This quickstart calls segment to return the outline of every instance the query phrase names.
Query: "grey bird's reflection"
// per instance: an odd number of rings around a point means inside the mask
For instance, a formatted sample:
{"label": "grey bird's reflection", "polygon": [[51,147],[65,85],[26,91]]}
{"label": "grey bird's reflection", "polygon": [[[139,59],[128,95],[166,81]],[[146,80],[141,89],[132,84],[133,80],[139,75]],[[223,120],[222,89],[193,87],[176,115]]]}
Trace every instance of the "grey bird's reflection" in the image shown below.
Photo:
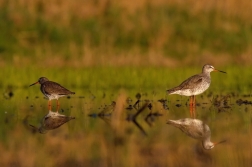
{"label": "grey bird's reflection", "polygon": [[37,130],[39,130],[37,131],[41,133],[45,133],[49,130],[52,130],[58,128],[69,121],[73,119],[75,119],[75,117],[69,116],[64,115],[57,112],[54,112],[49,110],[49,113],[43,117],[43,119],[41,121],[41,126],[39,127],[38,128],[32,125],[29,125],[32,127]]}
{"label": "grey bird's reflection", "polygon": [[214,143],[210,141],[211,135],[211,131],[208,125],[206,124],[202,121],[198,119],[187,118],[176,120],[169,120],[168,119],[167,124],[173,125],[173,126],[178,128],[186,134],[191,137],[198,140],[202,141],[203,148],[208,150],[214,148],[215,145],[225,142],[226,140],[221,141],[216,143]]}

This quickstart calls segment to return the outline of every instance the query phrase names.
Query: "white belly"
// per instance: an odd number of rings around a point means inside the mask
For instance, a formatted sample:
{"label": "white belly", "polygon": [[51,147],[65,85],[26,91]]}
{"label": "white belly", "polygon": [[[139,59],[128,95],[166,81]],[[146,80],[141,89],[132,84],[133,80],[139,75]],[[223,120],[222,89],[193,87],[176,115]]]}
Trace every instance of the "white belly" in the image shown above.
{"label": "white belly", "polygon": [[209,88],[210,84],[207,84],[203,83],[199,85],[196,85],[198,86],[192,89],[186,89],[178,90],[170,94],[177,94],[185,96],[189,96],[201,94],[202,93]]}
{"label": "white belly", "polygon": [[55,99],[59,100],[57,99],[66,95],[62,95],[52,94],[51,95],[45,94],[46,98],[50,100]]}

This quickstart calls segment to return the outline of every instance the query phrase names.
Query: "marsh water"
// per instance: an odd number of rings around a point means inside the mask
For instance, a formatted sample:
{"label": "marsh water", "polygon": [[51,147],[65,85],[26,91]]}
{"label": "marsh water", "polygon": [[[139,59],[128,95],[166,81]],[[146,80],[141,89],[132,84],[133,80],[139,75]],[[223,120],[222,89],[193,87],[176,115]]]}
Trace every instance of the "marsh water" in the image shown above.
{"label": "marsh water", "polygon": [[[60,105],[58,113],[67,117],[76,117],[61,124],[63,125],[45,129],[41,134],[38,128],[47,125],[43,122],[48,112],[47,99],[44,98],[38,87],[32,89],[24,88],[3,90],[1,113],[1,139],[0,148],[4,155],[0,162],[0,166],[152,166],[250,166],[252,162],[251,148],[252,103],[250,94],[226,93],[221,95],[208,91],[196,97],[196,118],[205,122],[211,128],[211,141],[216,142],[224,140],[227,142],[217,145],[212,150],[205,150],[202,146],[201,142],[188,136],[178,129],[166,123],[169,118],[173,120],[190,117],[189,106],[189,98],[177,95],[166,96],[163,90],[145,92],[120,90],[110,93],[98,90],[90,91],[75,90],[77,95],[60,98]],[[57,108],[55,99],[52,103],[52,112],[56,112]]]}

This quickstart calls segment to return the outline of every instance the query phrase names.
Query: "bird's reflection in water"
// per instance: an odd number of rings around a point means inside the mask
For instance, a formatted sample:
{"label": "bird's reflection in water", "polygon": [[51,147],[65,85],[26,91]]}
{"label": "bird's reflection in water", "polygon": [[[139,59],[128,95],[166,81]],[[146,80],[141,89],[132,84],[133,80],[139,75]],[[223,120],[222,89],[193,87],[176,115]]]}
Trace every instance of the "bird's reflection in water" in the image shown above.
{"label": "bird's reflection in water", "polygon": [[41,126],[39,127],[38,128],[32,125],[29,125],[32,127],[37,130],[39,130],[37,131],[41,133],[45,133],[49,130],[52,130],[60,127],[60,126],[73,119],[75,119],[75,117],[69,116],[64,115],[57,112],[49,111],[49,113],[43,117],[43,119],[41,121]]}
{"label": "bird's reflection in water", "polygon": [[225,140],[215,143],[214,143],[210,141],[211,135],[211,131],[208,125],[206,124],[202,121],[198,119],[186,118],[182,119],[176,120],[168,120],[167,124],[169,124],[174,126],[178,128],[186,134],[191,137],[199,140],[202,141],[202,144],[204,148],[208,150],[213,148],[216,145],[225,142]]}

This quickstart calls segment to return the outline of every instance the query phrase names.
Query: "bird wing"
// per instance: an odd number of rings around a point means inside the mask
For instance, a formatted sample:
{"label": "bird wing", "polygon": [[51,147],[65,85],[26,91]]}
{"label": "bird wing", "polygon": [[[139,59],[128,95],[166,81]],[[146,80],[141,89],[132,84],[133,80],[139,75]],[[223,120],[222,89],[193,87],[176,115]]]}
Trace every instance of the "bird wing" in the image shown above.
{"label": "bird wing", "polygon": [[167,90],[168,94],[172,93],[176,91],[181,90],[191,89],[195,88],[196,85],[200,84],[203,80],[203,76],[200,74],[192,76],[183,82],[178,86],[171,89]]}
{"label": "bird wing", "polygon": [[180,90],[185,89],[191,89],[195,87],[196,85],[200,84],[203,80],[203,76],[199,75],[195,75],[191,77],[186,80],[179,85],[178,87]]}
{"label": "bird wing", "polygon": [[44,92],[47,94],[53,94],[55,92],[60,92],[59,95],[63,95],[74,94],[74,92],[72,92],[65,88],[59,84],[54,82],[49,82],[44,84],[43,83]]}

